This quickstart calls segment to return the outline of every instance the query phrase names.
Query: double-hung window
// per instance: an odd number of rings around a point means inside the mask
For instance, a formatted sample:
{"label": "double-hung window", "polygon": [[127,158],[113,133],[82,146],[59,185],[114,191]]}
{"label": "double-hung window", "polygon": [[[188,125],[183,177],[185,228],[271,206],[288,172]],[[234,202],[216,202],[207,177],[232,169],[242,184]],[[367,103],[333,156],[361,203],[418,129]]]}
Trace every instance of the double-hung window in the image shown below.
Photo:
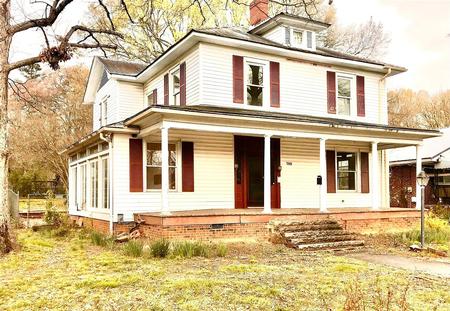
{"label": "double-hung window", "polygon": [[98,171],[99,173],[98,166],[98,161],[96,160],[92,160],[94,161],[90,161],[90,204],[91,208],[97,208],[98,206]]}
{"label": "double-hung window", "polygon": [[352,78],[348,76],[337,75],[337,114],[339,115],[350,116],[352,112],[352,98],[353,86],[352,88],[353,83]]}
{"label": "double-hung window", "polygon": [[102,206],[105,210],[109,208],[109,178],[108,173],[109,175],[108,164],[108,157],[104,157],[101,159],[102,167],[102,180],[101,184],[102,190],[101,188],[102,194]]}
{"label": "double-hung window", "polygon": [[301,30],[293,30],[292,33],[292,45],[295,47],[302,47],[303,41],[303,31]]}
{"label": "double-hung window", "polygon": [[357,153],[351,152],[337,152],[336,154],[337,160],[336,158],[337,166],[337,190],[356,190],[357,161]]}
{"label": "double-hung window", "polygon": [[254,106],[263,106],[265,102],[267,95],[265,95],[266,91],[266,81],[265,83],[267,73],[265,72],[266,64],[250,61],[246,61],[245,67],[246,85],[246,101],[247,105]]}
{"label": "double-hung window", "polygon": [[179,106],[180,104],[180,71],[179,67],[171,73],[172,85],[172,95],[173,99],[172,100],[172,104],[175,105]]}
{"label": "double-hung window", "polygon": [[[162,162],[161,143],[148,143],[147,146],[146,178],[147,189],[150,190],[157,189],[161,189],[162,183]],[[177,161],[176,144],[169,144],[169,189],[173,190],[176,189],[176,179]]]}
{"label": "double-hung window", "polygon": [[80,205],[81,210],[85,210],[86,209],[87,195],[87,182],[88,184],[87,177],[87,167],[86,163],[84,163],[80,165],[80,174],[81,190],[81,194],[80,192],[81,198],[81,207]]}

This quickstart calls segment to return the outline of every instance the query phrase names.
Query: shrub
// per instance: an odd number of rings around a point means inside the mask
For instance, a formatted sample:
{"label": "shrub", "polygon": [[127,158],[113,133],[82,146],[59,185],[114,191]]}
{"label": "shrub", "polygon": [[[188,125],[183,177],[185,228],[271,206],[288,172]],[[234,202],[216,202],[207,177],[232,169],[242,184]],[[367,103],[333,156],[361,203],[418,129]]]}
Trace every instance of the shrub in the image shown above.
{"label": "shrub", "polygon": [[133,257],[141,257],[143,254],[143,244],[141,241],[137,240],[131,240],[124,244],[123,248],[125,255]]}
{"label": "shrub", "polygon": [[208,251],[208,247],[204,244],[200,242],[196,241],[192,242],[193,241],[182,241],[184,242],[179,242],[173,245],[173,255],[176,257],[188,258],[195,257],[207,257],[209,253]]}
{"label": "shrub", "polygon": [[60,213],[54,203],[55,196],[52,191],[48,191],[47,194],[46,206],[45,207],[44,221],[49,225],[57,227],[67,224],[67,220],[61,212]]}
{"label": "shrub", "polygon": [[[425,242],[433,244],[445,244],[450,243],[450,227],[447,221],[434,216],[428,216],[425,220]],[[416,243],[420,241],[420,228],[415,228],[405,232],[400,233],[402,240],[407,243]]]}
{"label": "shrub", "polygon": [[222,243],[221,243],[216,246],[216,255],[219,257],[224,257],[226,256],[228,252],[228,248],[226,244]]}
{"label": "shrub", "polygon": [[170,243],[168,240],[162,239],[161,239],[154,241],[150,246],[150,251],[152,256],[154,257],[165,258],[169,253],[170,247]]}
{"label": "shrub", "polygon": [[431,208],[431,210],[432,214],[437,217],[441,218],[445,220],[450,221],[450,207],[448,206],[443,205],[439,203],[435,205]]}
{"label": "shrub", "polygon": [[97,246],[101,246],[103,247],[107,246],[108,242],[109,239],[104,235],[98,232],[94,231],[90,233],[90,238],[92,243]]}

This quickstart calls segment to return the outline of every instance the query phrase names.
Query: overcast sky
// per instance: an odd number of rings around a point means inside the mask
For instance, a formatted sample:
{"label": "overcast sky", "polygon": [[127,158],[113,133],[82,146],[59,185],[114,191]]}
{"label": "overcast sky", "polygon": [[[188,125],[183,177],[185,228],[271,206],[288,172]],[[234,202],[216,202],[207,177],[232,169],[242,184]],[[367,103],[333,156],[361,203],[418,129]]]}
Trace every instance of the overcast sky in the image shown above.
{"label": "overcast sky", "polygon": [[[388,88],[411,88],[417,90],[426,90],[432,93],[450,88],[450,0],[333,0],[337,11],[337,17],[340,24],[347,25],[366,22],[371,16],[376,21],[381,21],[390,37],[391,41],[387,54],[381,60],[408,68],[407,72],[388,79]],[[12,58],[17,59],[28,56],[40,50],[36,47],[42,43],[42,35],[37,31],[24,33],[20,36],[15,37]],[[70,10],[59,21],[59,28],[67,28],[69,24],[82,21],[88,5],[92,0],[78,0],[69,6]],[[23,10],[23,7],[29,7],[30,0],[12,1],[17,4],[15,10]],[[37,9],[35,4],[32,9]]]}

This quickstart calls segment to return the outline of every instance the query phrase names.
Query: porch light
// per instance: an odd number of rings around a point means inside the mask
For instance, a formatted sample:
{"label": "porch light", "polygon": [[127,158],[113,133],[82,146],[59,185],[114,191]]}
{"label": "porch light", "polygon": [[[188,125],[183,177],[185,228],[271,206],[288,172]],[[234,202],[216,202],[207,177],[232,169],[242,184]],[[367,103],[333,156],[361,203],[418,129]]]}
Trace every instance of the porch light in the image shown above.
{"label": "porch light", "polygon": [[429,178],[425,172],[423,171],[422,171],[416,176],[418,185],[422,187],[426,187],[428,183],[429,179]]}

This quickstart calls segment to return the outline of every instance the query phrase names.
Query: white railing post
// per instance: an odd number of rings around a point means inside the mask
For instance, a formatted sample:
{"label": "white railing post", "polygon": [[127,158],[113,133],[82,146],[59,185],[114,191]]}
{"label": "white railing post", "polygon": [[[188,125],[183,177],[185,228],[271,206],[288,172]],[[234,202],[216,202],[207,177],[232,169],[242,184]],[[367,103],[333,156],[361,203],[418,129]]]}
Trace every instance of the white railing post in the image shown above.
{"label": "white railing post", "polygon": [[161,130],[161,150],[162,164],[161,175],[162,173],[161,182],[161,214],[166,215],[170,214],[168,198],[169,188],[169,159],[168,136],[168,128],[164,126]]}
{"label": "white railing post", "polygon": [[271,136],[267,134],[264,137],[264,208],[263,213],[271,213],[271,158],[271,147],[270,145],[271,141]]}
{"label": "white railing post", "polygon": [[320,151],[319,155],[320,159],[320,175],[322,179],[322,183],[320,186],[320,195],[319,202],[320,212],[327,212],[327,173],[326,152],[326,139],[324,138],[320,138]]}
{"label": "white railing post", "polygon": [[371,146],[372,160],[372,171],[370,175],[372,176],[371,180],[372,198],[372,209],[377,211],[380,207],[380,194],[379,187],[380,189],[379,170],[379,165],[378,146],[378,142],[372,142]]}

